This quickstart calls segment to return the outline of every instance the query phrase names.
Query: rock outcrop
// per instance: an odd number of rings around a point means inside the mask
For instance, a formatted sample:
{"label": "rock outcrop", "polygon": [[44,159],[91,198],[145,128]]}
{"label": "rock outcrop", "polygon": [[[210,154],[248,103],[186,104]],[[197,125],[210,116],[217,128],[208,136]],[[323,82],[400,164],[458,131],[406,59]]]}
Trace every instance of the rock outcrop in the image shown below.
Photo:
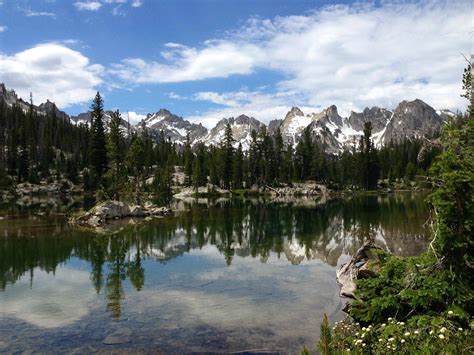
{"label": "rock outcrop", "polygon": [[96,206],[84,214],[78,217],[73,217],[68,221],[72,224],[94,227],[99,227],[111,220],[116,220],[126,218],[140,218],[150,216],[163,216],[171,214],[172,210],[166,207],[159,207],[152,204],[147,204],[144,206],[135,205],[131,207],[124,203],[119,201],[107,201]]}
{"label": "rock outcrop", "polygon": [[376,271],[369,268],[369,263],[378,259],[376,251],[384,249],[372,243],[367,243],[360,247],[350,261],[342,265],[336,273],[337,279],[341,286],[340,296],[341,296],[353,299],[358,299],[355,294],[356,288],[356,280],[359,278],[365,278],[374,275]]}

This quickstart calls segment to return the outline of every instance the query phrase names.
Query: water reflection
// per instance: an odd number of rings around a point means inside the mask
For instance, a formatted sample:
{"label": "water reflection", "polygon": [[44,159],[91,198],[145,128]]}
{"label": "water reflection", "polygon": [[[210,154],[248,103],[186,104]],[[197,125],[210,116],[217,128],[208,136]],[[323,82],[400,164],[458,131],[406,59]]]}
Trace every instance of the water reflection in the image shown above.
{"label": "water reflection", "polygon": [[[303,342],[314,341],[317,336],[320,319],[324,312],[335,315],[340,308],[333,268],[345,257],[355,252],[364,241],[371,239],[396,254],[416,255],[427,247],[423,223],[428,216],[422,195],[401,194],[396,195],[361,197],[319,204],[313,200],[282,201],[244,200],[199,201],[204,203],[178,203],[175,207],[182,210],[173,217],[137,224],[127,221],[119,232],[100,234],[70,228],[60,217],[6,219],[0,222],[0,305],[0,316],[17,331],[23,329],[31,333],[31,325],[46,329],[68,326],[81,319],[88,327],[79,331],[85,341],[102,343],[102,337],[112,332],[113,324],[125,320],[134,331],[153,332],[157,334],[142,334],[142,346],[149,347],[149,340],[159,336],[160,343],[175,347],[178,338],[183,349],[200,351],[222,349],[233,350],[259,343],[278,344],[280,350],[298,349]],[[213,329],[204,340],[192,336]],[[50,333],[49,344],[56,346],[56,333]],[[17,325],[13,319],[22,319],[30,325]],[[1,329],[6,334],[13,334],[11,330]]]}

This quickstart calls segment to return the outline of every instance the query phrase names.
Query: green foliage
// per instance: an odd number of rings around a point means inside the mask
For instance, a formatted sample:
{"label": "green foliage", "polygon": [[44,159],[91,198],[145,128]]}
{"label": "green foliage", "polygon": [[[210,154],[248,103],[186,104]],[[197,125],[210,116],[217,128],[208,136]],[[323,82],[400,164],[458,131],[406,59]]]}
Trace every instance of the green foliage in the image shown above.
{"label": "green foliage", "polygon": [[[460,124],[454,120],[450,120],[444,129],[442,138],[444,147],[443,151],[436,161],[431,170],[432,174],[437,177],[437,186],[430,200],[435,211],[434,236],[433,246],[436,253],[450,268],[454,268],[463,277],[468,277],[474,283],[474,239],[473,235],[474,219],[474,118],[470,117],[466,122]],[[458,121],[463,120],[459,116]]]}
{"label": "green foliage", "polygon": [[[325,334],[317,345],[322,354],[426,354],[470,354],[474,343],[473,332],[468,328],[463,328],[457,324],[456,316],[453,312],[441,315],[414,317],[409,322],[398,321],[394,318],[389,318],[377,324],[370,324],[363,326],[348,319],[336,323],[332,329],[327,325],[323,326]],[[324,338],[324,348],[319,346]],[[308,354],[308,350],[304,349],[302,354]]]}
{"label": "green foliage", "polygon": [[328,318],[326,314],[324,314],[324,317],[320,327],[321,334],[317,346],[322,355],[328,355],[333,354],[332,349],[331,351],[332,335],[331,330],[329,324]]}
{"label": "green foliage", "polygon": [[90,133],[91,135],[90,154],[91,168],[92,168],[97,182],[99,182],[103,174],[107,168],[107,158],[106,139],[103,118],[104,117],[103,102],[102,97],[98,91],[91,105],[91,129]]}
{"label": "green foliage", "polygon": [[[469,117],[459,116],[448,121],[442,132],[442,152],[436,159],[430,171],[435,178],[435,188],[429,199],[434,215],[432,223],[433,237],[429,250],[420,256],[408,257],[385,256],[378,259],[375,266],[379,270],[374,276],[357,280],[356,299],[350,307],[350,317],[366,326],[360,329],[359,323],[348,323],[335,326],[331,346],[323,348],[340,353],[346,352],[376,354],[446,353],[451,354],[473,353],[474,339],[472,319],[474,315],[474,153],[474,117],[470,106]],[[471,72],[469,66],[465,71],[463,83],[464,97],[470,98],[471,88]],[[323,320],[324,330],[320,343],[326,344],[331,335],[326,320]],[[407,175],[412,174],[413,166],[407,165]],[[395,318],[403,320],[396,323]]]}

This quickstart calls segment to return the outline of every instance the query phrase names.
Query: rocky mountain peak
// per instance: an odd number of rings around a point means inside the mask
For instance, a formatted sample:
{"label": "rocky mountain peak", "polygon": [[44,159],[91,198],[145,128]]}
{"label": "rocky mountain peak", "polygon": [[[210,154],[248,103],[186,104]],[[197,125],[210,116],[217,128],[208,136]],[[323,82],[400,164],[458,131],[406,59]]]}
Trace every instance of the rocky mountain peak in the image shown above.
{"label": "rocky mountain peak", "polygon": [[304,116],[304,113],[297,107],[292,107],[285,117],[285,119],[290,119],[296,116]]}
{"label": "rocky mountain peak", "polygon": [[394,111],[391,119],[387,126],[386,130],[384,133],[383,143],[387,144],[391,141],[400,141],[406,138],[419,138],[423,136],[433,136],[438,132],[444,120],[433,108],[418,98],[412,101],[403,100]]}

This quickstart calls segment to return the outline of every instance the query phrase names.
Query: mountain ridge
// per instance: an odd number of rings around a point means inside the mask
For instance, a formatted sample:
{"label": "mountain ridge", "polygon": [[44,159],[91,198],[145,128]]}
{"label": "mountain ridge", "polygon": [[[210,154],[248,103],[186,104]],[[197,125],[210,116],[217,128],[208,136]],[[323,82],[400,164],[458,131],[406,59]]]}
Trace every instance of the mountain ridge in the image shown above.
{"label": "mountain ridge", "polygon": [[[361,112],[352,111],[347,117],[340,116],[336,105],[331,105],[319,112],[305,113],[298,107],[294,106],[288,111],[284,118],[277,118],[270,121],[267,125],[255,118],[242,114],[236,117],[224,117],[211,129],[206,128],[200,123],[194,123],[163,108],[155,112],[148,113],[146,117],[134,125],[122,118],[122,128],[125,133],[138,132],[147,129],[154,140],[158,141],[164,137],[179,145],[184,145],[188,137],[192,146],[201,143],[208,145],[219,145],[223,136],[226,125],[230,123],[235,141],[234,146],[241,144],[244,150],[249,150],[252,130],[260,131],[264,126],[272,136],[279,130],[286,144],[297,144],[301,138],[304,130],[308,128],[313,138],[318,141],[327,153],[336,154],[358,143],[359,137],[363,135],[363,129],[365,122],[370,122],[372,126],[372,138],[375,146],[380,147],[387,144],[391,141],[399,141],[406,138],[411,139],[432,136],[438,132],[442,124],[453,113],[448,110],[437,110],[418,98],[411,101],[403,100],[393,110],[375,106],[366,108]],[[47,101],[33,108],[40,114],[54,114],[75,124],[89,124],[90,118],[90,112],[82,113],[76,116],[69,115],[63,111],[59,110],[53,102]],[[18,97],[14,90],[8,90],[4,84],[0,82],[0,100],[10,106],[17,103],[24,111],[30,110],[30,104]],[[105,111],[104,122],[110,120],[111,111]]]}

